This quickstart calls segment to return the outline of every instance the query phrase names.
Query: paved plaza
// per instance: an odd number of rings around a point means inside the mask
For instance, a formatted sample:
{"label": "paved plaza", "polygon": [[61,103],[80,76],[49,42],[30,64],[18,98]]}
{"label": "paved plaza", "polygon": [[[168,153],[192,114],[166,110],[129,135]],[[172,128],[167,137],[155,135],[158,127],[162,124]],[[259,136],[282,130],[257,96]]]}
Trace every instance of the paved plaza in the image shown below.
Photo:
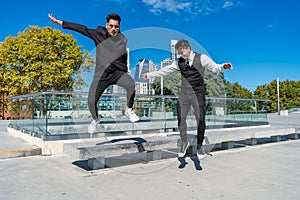
{"label": "paved plaza", "polygon": [[[85,170],[73,164],[74,160],[69,156],[64,154],[49,156],[34,156],[0,159],[0,199],[19,199],[38,200],[67,199],[75,200],[90,199],[146,199],[255,199],[299,199],[300,173],[300,139],[261,144],[252,146],[246,145],[228,150],[210,152],[212,156],[207,156],[199,161],[191,156],[181,159],[173,158],[141,163],[98,170]],[[9,135],[5,130],[5,124],[1,121],[0,136],[0,151],[19,148],[32,148],[31,144]],[[300,113],[292,113],[287,116],[280,116],[276,114],[269,114],[270,127],[300,127]],[[240,131],[250,131],[245,128]]]}

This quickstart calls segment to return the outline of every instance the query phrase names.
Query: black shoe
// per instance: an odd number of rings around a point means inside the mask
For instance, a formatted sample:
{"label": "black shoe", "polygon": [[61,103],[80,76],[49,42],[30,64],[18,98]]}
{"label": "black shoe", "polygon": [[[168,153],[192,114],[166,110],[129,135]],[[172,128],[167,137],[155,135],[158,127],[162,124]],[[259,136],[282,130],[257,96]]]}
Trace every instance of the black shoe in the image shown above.
{"label": "black shoe", "polygon": [[197,147],[197,152],[196,150],[197,154],[197,157],[199,160],[204,158],[205,156],[205,152],[203,148],[201,147]]}
{"label": "black shoe", "polygon": [[181,145],[180,151],[178,152],[178,156],[181,157],[185,156],[187,150],[189,146],[189,142],[183,142]]}

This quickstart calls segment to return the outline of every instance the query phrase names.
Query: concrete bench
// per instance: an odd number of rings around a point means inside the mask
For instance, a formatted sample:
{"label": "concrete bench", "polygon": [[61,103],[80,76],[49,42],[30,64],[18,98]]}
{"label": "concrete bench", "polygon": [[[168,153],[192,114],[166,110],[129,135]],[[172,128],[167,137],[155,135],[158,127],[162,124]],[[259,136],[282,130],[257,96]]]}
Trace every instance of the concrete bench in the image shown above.
{"label": "concrete bench", "polygon": [[[93,170],[98,169],[102,169],[106,167],[106,159],[118,156],[122,156],[130,154],[141,153],[143,156],[143,160],[147,161],[162,160],[162,152],[166,151],[173,154],[177,157],[177,152],[181,146],[182,142],[178,134],[171,134],[167,136],[155,136],[146,138],[138,137],[129,137],[98,142],[94,141],[79,143],[70,143],[64,144],[64,153],[68,154],[74,158],[81,160],[88,160],[88,167]],[[196,155],[196,150],[197,144],[195,135],[189,135],[190,146],[187,152],[187,155],[194,156]],[[205,137],[204,146],[208,147],[209,146],[214,144],[210,144],[206,136]]]}
{"label": "concrete bench", "polygon": [[212,143],[221,143],[221,149],[230,149],[234,147],[234,142],[239,141],[244,141],[246,145],[254,145],[258,144],[260,139],[266,139],[266,141],[271,142],[278,142],[282,140],[286,135],[288,139],[298,139],[298,136],[300,132],[300,128],[274,128],[266,127],[264,128],[258,128],[243,130],[245,129],[225,129],[220,133],[212,131],[211,132],[207,131],[206,130],[206,134]]}
{"label": "concrete bench", "polygon": [[[99,141],[99,138],[84,142],[78,143],[70,143],[64,144],[64,153],[68,154],[73,157],[82,160],[88,160],[88,167],[91,169],[101,169],[105,168],[106,159],[117,156],[128,154],[141,153],[146,161],[158,160],[162,159],[162,152],[171,149],[177,151],[181,144],[181,141],[178,133],[169,133],[169,136],[161,136],[157,135],[152,137],[145,136],[145,138],[139,137],[126,137],[118,139]],[[241,130],[222,131],[221,135],[218,131],[207,131],[205,137],[203,145],[205,151],[209,152],[215,148],[218,149],[229,149],[234,148],[234,142],[244,140],[247,145],[255,145],[258,143],[258,139],[267,137],[271,139],[271,141],[278,142],[282,136],[287,135],[289,139],[298,139],[299,128],[277,129],[266,129],[261,129],[255,130],[254,128],[251,132],[247,133]],[[191,146],[187,151],[187,155],[196,155],[196,135],[190,134],[188,138]],[[215,147],[217,143],[220,147]]]}
{"label": "concrete bench", "polygon": [[128,154],[140,153],[144,155],[147,161],[159,160],[163,157],[161,155],[162,150],[171,149],[176,149],[180,140],[178,135],[173,136],[156,136],[144,139],[140,137],[129,137],[99,142],[94,141],[90,142],[65,144],[64,147],[64,152],[75,158],[83,160],[88,160],[88,167],[91,169],[101,169],[105,168],[106,158]]}

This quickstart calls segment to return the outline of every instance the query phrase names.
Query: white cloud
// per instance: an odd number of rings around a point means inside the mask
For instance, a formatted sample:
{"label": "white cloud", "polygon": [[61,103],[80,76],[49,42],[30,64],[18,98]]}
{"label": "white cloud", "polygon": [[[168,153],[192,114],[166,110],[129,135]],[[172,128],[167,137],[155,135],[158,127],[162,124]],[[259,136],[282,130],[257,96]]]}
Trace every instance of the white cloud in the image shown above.
{"label": "white cloud", "polygon": [[226,8],[234,6],[234,3],[230,1],[226,1],[223,5],[223,8]]}
{"label": "white cloud", "polygon": [[266,26],[266,29],[271,29],[277,25],[277,22],[275,21],[270,24]]}
{"label": "white cloud", "polygon": [[187,0],[142,0],[142,1],[145,5],[149,7],[149,11],[157,15],[159,14],[163,14],[165,12],[169,12],[177,14],[187,14],[195,16],[200,14],[204,15],[208,15],[214,12],[216,12],[220,11],[225,8],[240,6],[244,5],[243,0],[217,0],[219,1],[213,0],[193,0],[195,1]]}
{"label": "white cloud", "polygon": [[184,2],[176,0],[142,0],[142,2],[151,7],[150,12],[157,13],[155,14],[160,13],[164,11],[172,12],[178,14],[180,10],[189,9],[192,3],[190,2]]}
{"label": "white cloud", "polygon": [[149,10],[149,11],[154,14],[157,15],[161,14],[163,12],[159,9],[153,9],[155,8]]}

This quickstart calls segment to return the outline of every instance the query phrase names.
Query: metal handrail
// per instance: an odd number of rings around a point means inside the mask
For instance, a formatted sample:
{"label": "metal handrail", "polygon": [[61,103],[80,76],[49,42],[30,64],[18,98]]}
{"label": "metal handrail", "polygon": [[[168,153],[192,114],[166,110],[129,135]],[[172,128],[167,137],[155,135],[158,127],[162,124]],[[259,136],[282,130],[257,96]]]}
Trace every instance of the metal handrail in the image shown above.
{"label": "metal handrail", "polygon": [[[16,101],[21,100],[30,99],[36,96],[51,95],[69,95],[80,96],[78,95],[87,96],[88,94],[88,92],[61,91],[44,91],[42,92],[38,92],[27,94],[15,96],[11,96],[7,98],[10,101]],[[237,98],[219,97],[206,97],[207,100],[213,99],[218,100],[226,100],[245,101],[267,101],[267,99],[261,98]],[[150,95],[140,94],[136,94],[136,97],[140,97],[151,98],[155,97],[156,98],[177,98],[177,96],[173,95]],[[103,94],[103,96],[125,96],[125,94],[119,94],[121,93],[115,94],[117,93],[112,93],[110,94]]]}

